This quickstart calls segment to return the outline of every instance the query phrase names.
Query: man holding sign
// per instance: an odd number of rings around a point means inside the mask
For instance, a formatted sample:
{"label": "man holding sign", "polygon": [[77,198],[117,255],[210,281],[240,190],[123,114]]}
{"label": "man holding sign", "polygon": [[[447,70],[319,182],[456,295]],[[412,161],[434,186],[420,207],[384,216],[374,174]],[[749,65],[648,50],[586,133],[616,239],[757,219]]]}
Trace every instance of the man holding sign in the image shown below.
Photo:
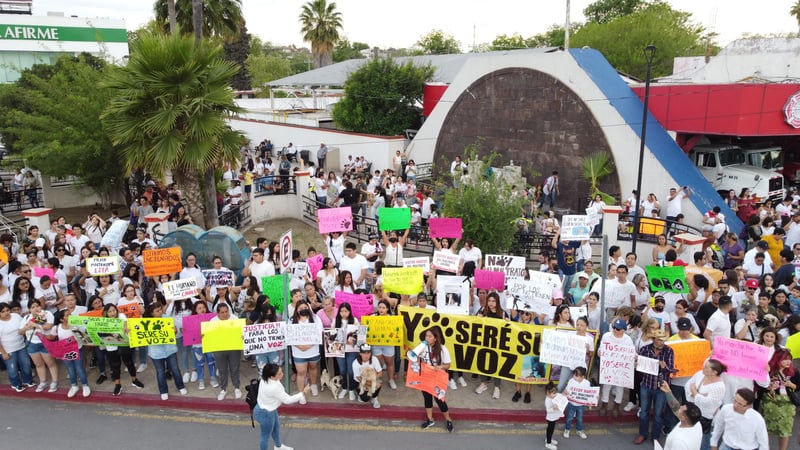
{"label": "man holding sign", "polygon": [[[652,343],[641,348],[639,352],[640,357],[658,360],[658,369],[656,374],[644,373],[640,387],[639,435],[633,442],[638,445],[646,441],[649,435],[651,440],[659,440],[664,423],[663,416],[666,401],[665,393],[661,390],[660,386],[663,381],[670,382],[671,375],[675,372],[674,365],[674,353],[671,347],[664,345],[668,336],[664,330],[658,329],[651,333],[653,339]],[[653,418],[652,431],[650,431],[650,409],[653,405]]]}

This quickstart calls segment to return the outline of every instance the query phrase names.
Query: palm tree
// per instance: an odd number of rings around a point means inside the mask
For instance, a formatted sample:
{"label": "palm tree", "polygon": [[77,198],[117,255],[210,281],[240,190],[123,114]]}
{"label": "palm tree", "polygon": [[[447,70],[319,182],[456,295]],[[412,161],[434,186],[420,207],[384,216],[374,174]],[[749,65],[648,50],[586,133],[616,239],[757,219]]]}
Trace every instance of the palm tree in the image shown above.
{"label": "palm tree", "polygon": [[[241,6],[242,0],[200,0],[202,4],[202,28],[203,36],[221,35],[227,37],[237,36],[244,22]],[[175,11],[175,19],[183,34],[194,34],[193,13],[194,0],[156,0],[154,8],[156,20],[160,28],[167,32],[171,30],[169,9],[170,3],[174,3]]]}
{"label": "palm tree", "polygon": [[800,0],[797,0],[795,4],[791,7],[790,12],[791,15],[797,20],[798,24],[799,27],[800,25]]}
{"label": "palm tree", "polygon": [[177,29],[177,20],[176,11],[175,0],[166,0],[167,8],[167,13],[169,28],[169,33],[174,33]]}
{"label": "palm tree", "polygon": [[600,151],[596,151],[583,158],[581,162],[581,178],[589,183],[589,199],[591,200],[596,194],[600,194],[606,204],[614,204],[614,197],[604,192],[599,189],[599,184],[602,179],[614,173],[614,164],[607,152]]}
{"label": "palm tree", "polygon": [[342,17],[340,12],[336,11],[336,2],[327,4],[326,0],[312,0],[304,5],[299,18],[304,41],[311,43],[314,68],[323,67],[332,63],[332,56],[333,48],[340,38],[339,31],[342,27]]}
{"label": "palm tree", "polygon": [[237,160],[243,137],[241,133],[231,129],[227,122],[229,113],[240,111],[235,104],[229,83],[230,77],[238,71],[235,65],[223,60],[222,46],[203,39],[198,45],[192,36],[173,35],[169,36],[144,33],[132,45],[128,64],[113,71],[104,85],[111,90],[111,101],[101,118],[113,143],[121,147],[121,161],[127,171],[144,170],[158,177],[170,170],[194,209],[195,222],[209,229],[217,224],[217,207],[214,192],[214,183],[205,182],[205,173],[209,170]]}

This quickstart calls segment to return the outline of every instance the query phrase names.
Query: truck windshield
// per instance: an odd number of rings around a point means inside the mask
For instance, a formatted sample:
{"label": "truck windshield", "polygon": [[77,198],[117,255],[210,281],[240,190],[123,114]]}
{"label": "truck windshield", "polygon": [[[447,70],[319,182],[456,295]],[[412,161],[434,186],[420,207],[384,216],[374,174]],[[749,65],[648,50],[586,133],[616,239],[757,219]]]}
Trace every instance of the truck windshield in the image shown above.
{"label": "truck windshield", "polygon": [[780,155],[780,150],[770,150],[772,151],[753,152],[748,155],[749,159],[748,164],[754,166],[772,170],[773,169],[777,169],[782,167]]}
{"label": "truck windshield", "polygon": [[737,148],[729,148],[731,149],[719,150],[720,166],[727,166],[737,164],[744,164],[745,160],[744,155],[741,149]]}

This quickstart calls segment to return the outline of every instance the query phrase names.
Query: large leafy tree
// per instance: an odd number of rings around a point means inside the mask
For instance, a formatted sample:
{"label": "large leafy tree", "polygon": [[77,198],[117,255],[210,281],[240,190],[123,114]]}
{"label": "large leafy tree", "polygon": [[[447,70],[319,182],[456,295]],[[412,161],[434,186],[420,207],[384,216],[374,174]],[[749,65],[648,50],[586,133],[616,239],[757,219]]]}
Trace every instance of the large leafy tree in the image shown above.
{"label": "large leafy tree", "polygon": [[273,54],[267,55],[251,55],[247,58],[246,65],[248,73],[252,75],[252,86],[257,89],[262,89],[258,94],[259,97],[269,97],[269,92],[265,85],[267,82],[286,77],[292,74],[292,70],[289,60],[282,56]]}
{"label": "large leafy tree", "polygon": [[[237,70],[236,66],[224,60],[222,46],[203,39],[198,44],[192,36],[143,34],[131,47],[131,56],[127,65],[112,72],[104,86],[112,90],[111,102],[102,116],[103,123],[113,142],[121,147],[121,162],[126,171],[141,169],[159,176],[168,170],[172,172],[192,207],[198,206],[205,226],[209,228],[216,225],[217,221],[213,179],[207,180],[206,173],[226,162],[234,162],[239,156],[239,148],[243,140],[242,134],[231,129],[227,122],[228,114],[239,110],[235,105],[229,82]],[[195,223],[200,223],[199,216],[195,208]]]}
{"label": "large leafy tree", "polygon": [[332,57],[334,62],[339,62],[351,59],[363,59],[364,57],[360,52],[370,48],[368,44],[360,42],[351,42],[346,38],[341,38],[334,48]]}
{"label": "large leafy tree", "polygon": [[516,33],[510,36],[504,34],[496,36],[489,46],[488,50],[493,51],[498,51],[528,48],[528,40],[523,37],[520,34]]}
{"label": "large leafy tree", "polygon": [[[209,36],[221,35],[230,38],[237,36],[244,23],[241,7],[241,0],[201,0],[202,5],[202,36]],[[156,0],[154,8],[156,20],[163,31],[168,32],[174,31],[170,26],[170,18],[168,8],[168,3],[173,2],[175,6],[175,21],[183,34],[193,34],[195,28],[193,22],[193,0]]]}
{"label": "large leafy tree", "polygon": [[586,7],[583,11],[583,13],[589,23],[606,23],[625,16],[633,14],[639,8],[645,4],[645,0],[597,0]]}
{"label": "large leafy tree", "polygon": [[227,40],[224,45],[225,59],[237,65],[239,69],[236,75],[232,78],[231,83],[232,87],[237,90],[248,90],[252,88],[252,83],[253,79],[247,68],[246,62],[250,54],[250,41],[251,37],[247,30],[246,26],[243,25],[239,33],[235,39]]}
{"label": "large leafy tree", "polygon": [[400,66],[388,57],[369,62],[351,74],[345,84],[345,98],[334,105],[333,118],[338,127],[351,131],[383,135],[398,135],[418,122],[420,114],[415,105],[422,97],[424,83],[432,78],[434,71],[432,66],[417,67],[410,62]]}
{"label": "large leafy tree", "polygon": [[311,43],[314,68],[324,67],[331,64],[334,46],[340,39],[339,30],[343,28],[342,23],[342,14],[336,10],[336,2],[329,3],[325,0],[313,0],[303,5],[299,19],[304,41]]}
{"label": "large leafy tree", "polygon": [[435,29],[424,35],[416,42],[415,46],[420,49],[421,54],[457,54],[461,53],[461,49],[460,42],[455,39],[455,37],[440,30]]}
{"label": "large leafy tree", "polygon": [[75,176],[86,186],[95,191],[103,200],[104,205],[109,205],[111,196],[121,179],[122,171],[118,162],[118,152],[106,135],[98,118],[109,102],[108,91],[97,87],[106,74],[107,68],[103,60],[87,54],[82,54],[77,57],[63,56],[54,65],[37,65],[23,72],[16,83],[4,86],[0,92],[0,128],[6,143],[13,146],[14,152],[21,152],[28,165],[49,175],[58,177]]}

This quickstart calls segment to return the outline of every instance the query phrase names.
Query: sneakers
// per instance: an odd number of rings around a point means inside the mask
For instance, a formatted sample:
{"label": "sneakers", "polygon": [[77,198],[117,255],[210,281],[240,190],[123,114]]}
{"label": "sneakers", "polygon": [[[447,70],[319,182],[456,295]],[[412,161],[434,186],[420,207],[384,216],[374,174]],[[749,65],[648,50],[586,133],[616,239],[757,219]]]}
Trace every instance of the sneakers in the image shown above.
{"label": "sneakers", "polygon": [[52,382],[49,387],[48,392],[51,393],[56,392],[58,389],[58,382]]}
{"label": "sneakers", "polygon": [[635,407],[636,409],[636,404],[632,402],[629,401],[623,408],[623,411],[628,412],[632,411]]}
{"label": "sneakers", "polygon": [[211,386],[214,388],[218,388],[219,386],[219,384],[216,378],[212,377],[210,381]]}
{"label": "sneakers", "polygon": [[307,404],[307,401],[305,396],[302,396],[299,402],[299,404],[303,405]]}
{"label": "sneakers", "polygon": [[479,395],[488,390],[488,388],[485,383],[481,383],[475,390],[475,393]]}
{"label": "sneakers", "polygon": [[458,381],[458,382],[462,387],[466,387],[467,386],[467,382],[466,381],[463,377],[464,376],[459,376]]}
{"label": "sneakers", "polygon": [[372,400],[372,404],[373,408],[378,409],[381,407],[381,406],[377,398],[373,398]]}
{"label": "sneakers", "polygon": [[204,381],[200,380],[198,386],[198,390],[205,390],[205,385]]}
{"label": "sneakers", "polygon": [[[314,384],[312,384],[311,387],[311,392],[312,396],[318,396],[319,392],[318,385]],[[238,396],[237,398],[239,398]]]}
{"label": "sneakers", "polygon": [[338,395],[338,399],[342,400],[343,399],[346,397],[349,391],[347,390],[342,389]]}
{"label": "sneakers", "polygon": [[279,446],[281,447],[274,447],[275,450],[295,450],[293,449],[295,448],[284,445]]}
{"label": "sneakers", "polygon": [[186,396],[188,394],[188,390],[185,388],[183,388],[179,390],[179,393],[184,396]]}
{"label": "sneakers", "polygon": [[105,381],[107,380],[107,376],[104,374],[100,374],[96,381],[96,384],[101,384]]}
{"label": "sneakers", "polygon": [[492,396],[493,399],[499,399],[500,397],[500,388],[498,387],[494,387],[493,393]]}
{"label": "sneakers", "polygon": [[45,382],[40,382],[36,388],[35,392],[40,393],[44,391],[47,387],[47,383]]}
{"label": "sneakers", "polygon": [[[80,390],[77,385],[72,385],[69,390],[67,396],[69,398],[73,398],[78,392]],[[22,391],[17,391],[20,392]]]}
{"label": "sneakers", "polygon": [[32,381],[31,382],[25,383],[24,382],[24,387],[29,388],[33,388],[37,386],[37,384]]}
{"label": "sneakers", "polygon": [[24,386],[12,386],[12,389],[18,393],[24,392],[25,388]]}
{"label": "sneakers", "polygon": [[557,445],[556,445],[551,442],[552,443],[545,443],[545,448],[549,450],[556,450],[558,449]]}
{"label": "sneakers", "polygon": [[457,385],[455,379],[450,379],[448,383],[448,388],[452,390],[457,390]]}
{"label": "sneakers", "polygon": [[190,373],[188,372],[184,372],[182,378],[183,382],[185,383],[189,382],[190,378]]}
{"label": "sneakers", "polygon": [[521,392],[517,391],[513,396],[512,398],[512,402],[518,402],[522,396]]}
{"label": "sneakers", "polygon": [[91,390],[89,386],[88,385],[84,385],[82,388],[82,396],[85,398],[90,396],[91,392]]}
{"label": "sneakers", "polygon": [[198,375],[197,371],[192,371],[190,377],[190,382],[196,382],[198,379]]}
{"label": "sneakers", "polygon": [[122,389],[122,388],[121,384],[116,384],[113,392],[113,396],[117,396],[121,395]]}
{"label": "sneakers", "polygon": [[139,389],[143,389],[144,387],[143,383],[137,379],[133,380],[132,380],[131,384],[135,387]]}
{"label": "sneakers", "polygon": [[164,401],[168,400],[169,396],[168,393],[165,393],[160,395],[161,400]]}
{"label": "sneakers", "polygon": [[554,439],[551,438],[551,442],[550,443],[557,446],[558,445],[558,441]]}
{"label": "sneakers", "polygon": [[234,392],[235,398],[237,399],[241,399],[242,395],[242,393],[240,389],[238,388],[236,388]]}
{"label": "sneakers", "polygon": [[147,369],[147,365],[145,364],[139,364],[141,365],[137,366],[137,373],[139,373],[143,372]]}
{"label": "sneakers", "polygon": [[587,439],[587,435],[582,431],[577,431],[577,435],[582,439]]}
{"label": "sneakers", "polygon": [[435,423],[434,421],[427,419],[421,424],[421,429],[426,429],[432,427]]}
{"label": "sneakers", "polygon": [[567,439],[570,438],[570,430],[566,429],[565,429],[563,433],[563,437]]}
{"label": "sneakers", "polygon": [[396,390],[397,389],[397,385],[395,381],[396,380],[390,379],[389,381],[389,385],[392,390]]}
{"label": "sneakers", "polygon": [[452,433],[454,429],[452,421],[449,421],[449,419],[446,423],[446,428],[448,432]]}
{"label": "sneakers", "polygon": [[226,396],[226,392],[225,390],[221,390],[216,398],[220,401],[224,400],[225,396]]}
{"label": "sneakers", "polygon": [[[531,395],[528,391],[524,396],[524,403],[528,404],[531,403]],[[551,441],[552,443],[552,438]]]}
{"label": "sneakers", "polygon": [[355,401],[356,399],[356,394],[354,390],[350,390],[349,393],[349,400],[351,401]]}

